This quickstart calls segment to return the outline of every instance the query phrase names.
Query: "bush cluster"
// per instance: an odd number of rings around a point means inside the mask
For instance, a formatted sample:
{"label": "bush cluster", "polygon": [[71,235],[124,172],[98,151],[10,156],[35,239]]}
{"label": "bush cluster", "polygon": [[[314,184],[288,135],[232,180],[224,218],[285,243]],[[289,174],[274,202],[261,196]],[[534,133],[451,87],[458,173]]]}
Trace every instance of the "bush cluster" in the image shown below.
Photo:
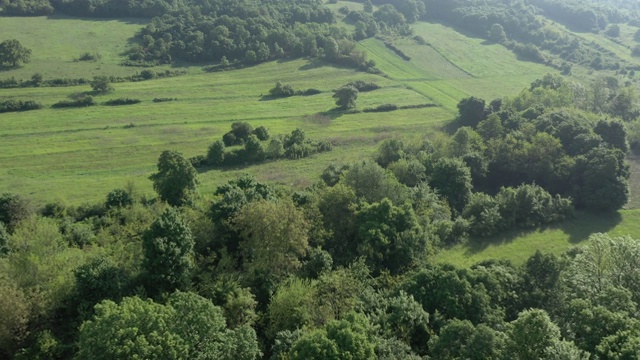
{"label": "bush cluster", "polygon": [[127,105],[137,104],[141,102],[141,100],[137,99],[124,98],[120,98],[118,99],[114,99],[104,102],[104,105],[110,106],[114,106]]}
{"label": "bush cluster", "polygon": [[60,101],[52,105],[52,108],[60,108],[81,107],[85,107],[97,105],[97,104],[90,95],[79,99],[73,100],[66,100]]}
{"label": "bush cluster", "polygon": [[0,101],[0,113],[24,111],[41,109],[43,106],[37,102],[29,100],[25,101],[19,100],[9,100],[5,101]]}

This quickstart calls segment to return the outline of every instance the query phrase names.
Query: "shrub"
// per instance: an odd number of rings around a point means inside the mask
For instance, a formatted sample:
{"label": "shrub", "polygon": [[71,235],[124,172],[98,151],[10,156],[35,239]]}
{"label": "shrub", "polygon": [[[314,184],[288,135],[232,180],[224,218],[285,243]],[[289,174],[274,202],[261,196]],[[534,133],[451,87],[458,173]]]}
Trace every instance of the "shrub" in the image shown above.
{"label": "shrub", "polygon": [[52,108],[58,108],[81,107],[85,107],[97,105],[97,104],[90,95],[76,100],[64,100],[56,103],[52,105]]}
{"label": "shrub", "polygon": [[176,98],[154,98],[153,101],[155,103],[164,102],[175,101],[178,99]]}
{"label": "shrub", "polygon": [[0,102],[0,113],[24,111],[41,109],[43,106],[35,101],[27,100],[29,101],[13,100],[8,100]]}
{"label": "shrub", "polygon": [[270,136],[267,128],[263,126],[258,126],[253,132],[254,136],[255,134],[257,138],[262,141],[268,140]]}
{"label": "shrub", "polygon": [[345,85],[348,86],[352,86],[356,88],[359,92],[366,92],[376,90],[381,88],[380,86],[373,82],[367,82],[360,80],[356,81],[354,81]]}
{"label": "shrub", "polygon": [[289,97],[295,95],[295,92],[292,86],[288,84],[284,84],[279,81],[278,81],[274,87],[275,88],[273,88],[269,90],[269,94],[274,97]]}
{"label": "shrub", "polygon": [[101,57],[101,55],[97,53],[93,53],[85,52],[78,58],[78,61],[96,61],[100,59]]}
{"label": "shrub", "polygon": [[141,100],[137,99],[124,98],[120,98],[118,99],[113,99],[105,102],[104,105],[110,106],[129,105],[136,104],[141,102]]}
{"label": "shrub", "polygon": [[319,89],[311,88],[303,91],[297,91],[295,95],[308,96],[319,94],[323,92]]}
{"label": "shrub", "polygon": [[133,199],[130,193],[123,189],[115,189],[108,194],[106,199],[105,206],[107,209],[116,208],[126,207],[132,205],[133,205]]}
{"label": "shrub", "polygon": [[209,165],[208,158],[203,155],[198,155],[191,157],[188,159],[191,164],[194,168],[198,168]]}
{"label": "shrub", "polygon": [[373,108],[367,108],[362,111],[365,112],[385,112],[394,111],[398,109],[398,106],[394,104],[383,104]]}

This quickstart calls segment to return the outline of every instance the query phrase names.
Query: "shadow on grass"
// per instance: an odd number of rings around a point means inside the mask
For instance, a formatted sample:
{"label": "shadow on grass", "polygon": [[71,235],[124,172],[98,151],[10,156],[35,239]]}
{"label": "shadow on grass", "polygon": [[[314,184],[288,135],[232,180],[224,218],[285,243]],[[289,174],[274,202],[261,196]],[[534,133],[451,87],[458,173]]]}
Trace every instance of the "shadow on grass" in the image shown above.
{"label": "shadow on grass", "polygon": [[334,108],[327,111],[317,113],[317,115],[334,120],[346,114],[347,113],[343,110],[338,108]]}
{"label": "shadow on grass", "polygon": [[104,95],[107,95],[113,92],[113,90],[109,91],[90,91],[76,92],[68,95],[68,98],[75,100],[81,99],[87,96],[92,96],[92,97]]}
{"label": "shadow on grass", "polygon": [[465,245],[467,255],[473,255],[481,252],[491,245],[502,245],[510,243],[518,238],[541,232],[548,230],[558,230],[568,235],[570,244],[578,244],[588,239],[591,234],[598,233],[607,233],[617,226],[622,221],[622,217],[619,212],[602,214],[582,212],[577,212],[575,218],[536,229],[514,229],[495,236],[491,238],[473,238]]}
{"label": "shadow on grass", "polygon": [[298,70],[304,71],[319,68],[323,66],[328,65],[322,61],[318,60],[311,60],[306,64],[300,67]]}
{"label": "shadow on grass", "polygon": [[149,19],[141,18],[112,18],[90,17],[80,17],[57,13],[47,16],[47,20],[66,20],[70,19],[75,20],[80,20],[96,22],[101,22],[116,21],[121,22],[126,24],[141,25],[146,25],[150,22]]}

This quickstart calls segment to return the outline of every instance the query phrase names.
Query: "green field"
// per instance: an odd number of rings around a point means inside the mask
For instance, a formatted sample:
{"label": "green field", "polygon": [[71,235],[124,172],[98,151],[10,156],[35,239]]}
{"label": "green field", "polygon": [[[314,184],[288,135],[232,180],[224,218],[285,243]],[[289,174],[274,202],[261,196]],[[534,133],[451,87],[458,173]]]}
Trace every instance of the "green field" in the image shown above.
{"label": "green field", "polygon": [[[51,104],[89,92],[89,87],[2,89],[0,95],[4,99],[35,100],[48,107],[39,111],[5,114],[0,117],[0,188],[27,195],[39,204],[60,199],[75,204],[102,199],[108,191],[132,182],[141,193],[152,195],[151,184],[147,178],[153,171],[160,152],[167,149],[179,150],[187,156],[204,154],[209,144],[223,135],[234,121],[248,121],[254,126],[265,125],[273,135],[288,133],[300,127],[313,139],[331,141],[335,146],[334,151],[303,160],[274,162],[232,169],[203,171],[200,175],[202,195],[210,194],[217,185],[242,173],[252,173],[262,180],[302,187],[311,184],[328,164],[355,161],[371,155],[381,140],[392,137],[420,138],[432,135],[454,117],[456,103],[465,96],[474,95],[489,99],[515,93],[551,69],[536,64],[520,62],[507,50],[498,45],[485,45],[480,40],[468,37],[442,25],[420,23],[415,25],[416,32],[429,40],[430,46],[410,47],[412,40],[402,40],[396,45],[410,52],[413,60],[407,63],[385,47],[381,40],[369,39],[359,44],[388,76],[383,77],[304,60],[270,62],[246,69],[207,74],[198,67],[185,68],[189,75],[135,83],[115,83],[113,92],[95,97],[98,102],[125,97],[140,99],[141,104],[118,107],[99,106],[88,108],[59,110],[48,108]],[[124,75],[135,73],[141,69],[120,66],[121,54],[145,22],[137,20],[91,20],[56,17],[0,18],[0,39],[15,37],[34,50],[32,62],[21,67],[0,73],[0,78],[29,79],[33,73],[40,72],[47,78],[89,78],[97,74]],[[384,88],[359,95],[358,104],[360,109],[387,103],[402,105],[437,103],[440,107],[380,113],[342,114],[330,111],[335,107],[330,91],[352,80],[374,81]],[[289,83],[296,89],[318,88],[324,92],[320,95],[263,101],[262,96],[277,82]],[[84,52],[99,52],[102,57],[98,62],[74,62]],[[155,97],[178,98],[174,102],[152,103]],[[468,49],[457,51],[447,38]],[[465,59],[467,53],[475,58]]]}
{"label": "green field", "polygon": [[490,240],[470,240],[469,244],[459,245],[443,251],[435,256],[434,261],[441,263],[450,263],[462,266],[469,266],[487,259],[504,259],[509,260],[516,264],[522,264],[538,250],[544,253],[552,253],[559,255],[565,251],[584,242],[591,234],[601,232],[616,236],[630,235],[635,238],[640,238],[640,210],[624,210],[611,215],[578,214],[576,219],[566,221],[554,226],[533,231],[512,232]]}
{"label": "green field", "polygon": [[[0,71],[0,79],[5,79],[13,76],[17,79],[29,79],[35,73],[40,73],[46,78],[90,78],[95,75],[105,75],[124,76],[139,72],[139,68],[125,67],[119,65],[124,59],[121,55],[134,41],[135,34],[146,24],[148,20],[134,19],[109,20],[69,18],[64,16],[56,16],[23,18],[19,17],[0,17],[0,41],[11,39],[17,39],[25,46],[32,50],[32,61],[19,68],[8,71]],[[73,61],[86,52],[99,54],[101,58],[96,61],[81,62]]]}
{"label": "green field", "polygon": [[466,36],[445,25],[419,22],[413,25],[414,33],[421,36],[427,41],[428,45],[419,45],[412,39],[397,39],[393,43],[410,57],[411,61],[405,61],[387,49],[382,41],[377,39],[369,39],[359,43],[359,47],[375,60],[377,65],[389,78],[400,82],[453,112],[457,111],[456,106],[460,99],[470,96],[475,96],[490,100],[508,95],[514,95],[535,80],[548,73],[557,73],[554,69],[537,63],[519,61],[513,53],[501,45],[488,43],[481,39]]}

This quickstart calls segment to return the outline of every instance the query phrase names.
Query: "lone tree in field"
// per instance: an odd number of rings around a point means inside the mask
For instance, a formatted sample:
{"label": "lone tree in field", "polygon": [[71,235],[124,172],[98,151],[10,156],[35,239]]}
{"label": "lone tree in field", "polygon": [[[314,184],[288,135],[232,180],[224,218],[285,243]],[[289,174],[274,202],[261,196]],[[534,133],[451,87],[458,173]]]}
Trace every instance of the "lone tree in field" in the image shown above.
{"label": "lone tree in field", "polygon": [[107,92],[113,90],[113,88],[110,84],[111,82],[108,76],[95,76],[93,80],[89,83],[94,91],[99,92]]}
{"label": "lone tree in field", "polygon": [[14,39],[9,39],[11,40],[6,40],[0,43],[0,64],[9,64],[14,67],[22,63],[29,63],[31,56],[31,50],[23,46],[18,40]]}
{"label": "lone tree in field", "polygon": [[193,193],[195,192],[197,183],[197,172],[190,162],[179,152],[166,150],[161,154],[158,163],[158,172],[151,175],[149,179],[153,181],[153,187],[159,195],[162,200],[173,206],[180,206],[189,202]]}
{"label": "lone tree in field", "polygon": [[336,104],[339,108],[345,110],[357,107],[356,106],[356,100],[358,96],[358,90],[354,86],[348,85],[340,88],[336,90],[333,96],[336,100]]}

